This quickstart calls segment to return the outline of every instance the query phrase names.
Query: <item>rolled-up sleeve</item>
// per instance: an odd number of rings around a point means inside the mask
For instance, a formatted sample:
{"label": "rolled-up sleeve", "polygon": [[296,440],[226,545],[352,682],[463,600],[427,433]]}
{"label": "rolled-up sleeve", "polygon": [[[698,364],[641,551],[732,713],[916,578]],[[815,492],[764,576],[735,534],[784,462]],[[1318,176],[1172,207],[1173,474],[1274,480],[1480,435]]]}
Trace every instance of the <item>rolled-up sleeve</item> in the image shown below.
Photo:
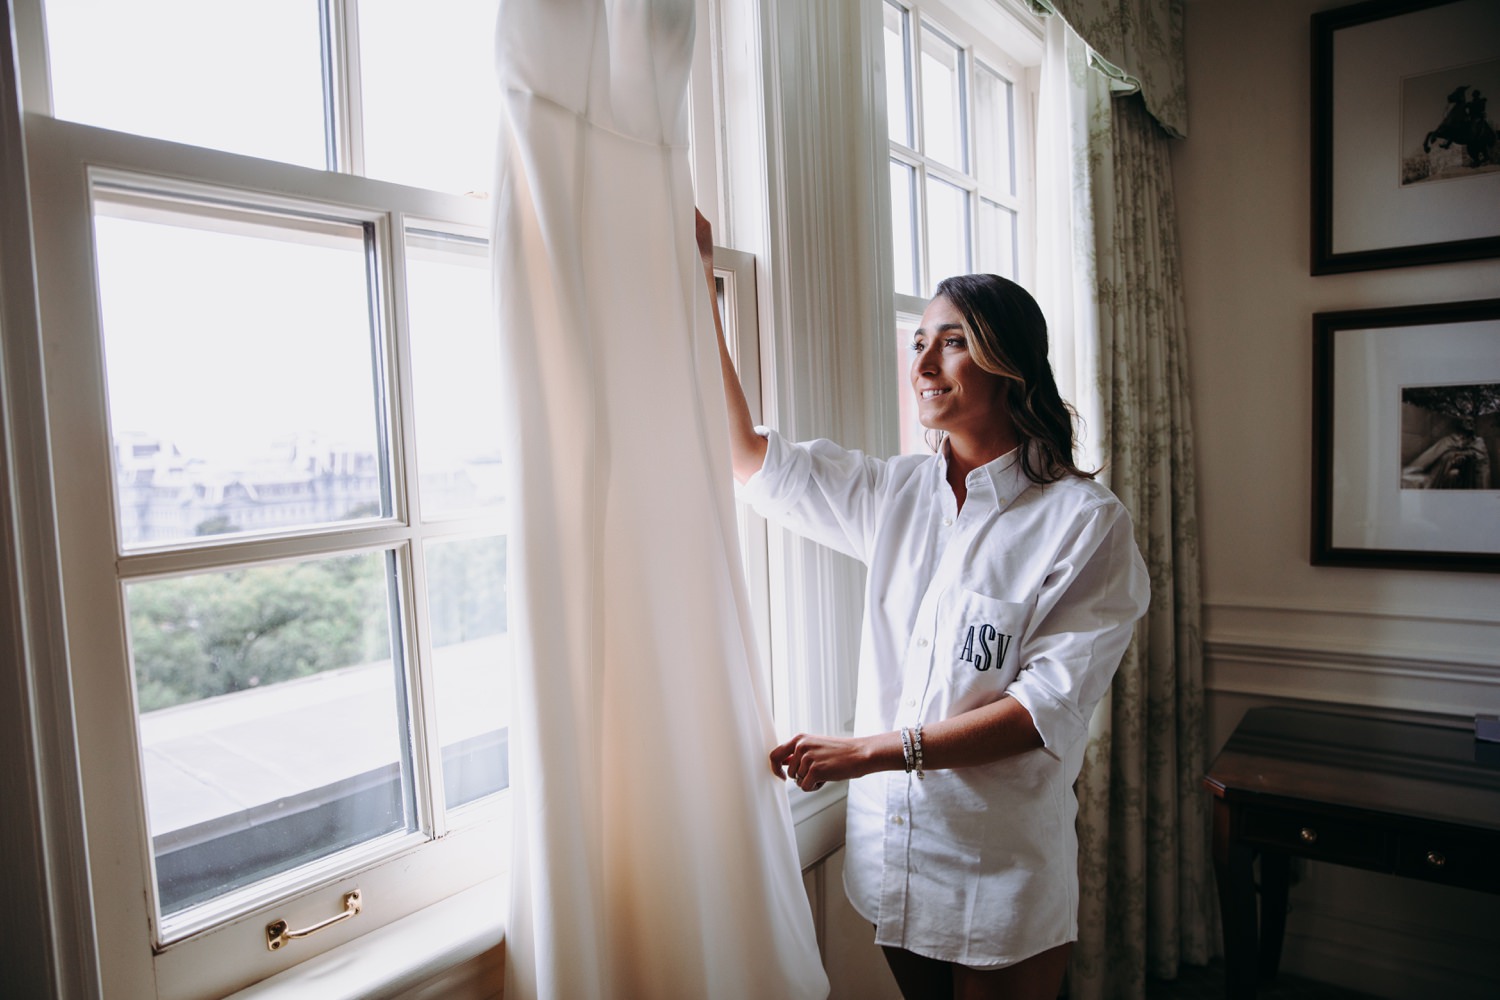
{"label": "rolled-up sleeve", "polygon": [[755,430],[767,439],[767,451],[762,468],[736,490],[739,496],[765,518],[813,540],[862,561],[867,560],[870,542],[877,527],[880,490],[886,463],[857,451],[846,450],[826,440],[792,444],[774,430],[759,426]]}
{"label": "rolled-up sleeve", "polygon": [[1021,651],[1021,671],[1006,691],[1028,710],[1048,752],[1060,758],[1087,738],[1090,716],[1112,681],[1134,632],[1133,628],[1149,605],[1149,576],[1136,544],[1129,515],[1120,504],[1100,504],[1081,515],[1076,530],[1065,539],[1044,582]]}

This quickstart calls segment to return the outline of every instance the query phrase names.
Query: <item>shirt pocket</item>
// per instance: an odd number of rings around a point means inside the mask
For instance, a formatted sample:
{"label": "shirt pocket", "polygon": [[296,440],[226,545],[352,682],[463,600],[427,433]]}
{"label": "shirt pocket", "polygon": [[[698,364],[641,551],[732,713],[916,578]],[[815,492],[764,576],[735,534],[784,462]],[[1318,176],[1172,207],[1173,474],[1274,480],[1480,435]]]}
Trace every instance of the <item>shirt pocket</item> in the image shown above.
{"label": "shirt pocket", "polygon": [[938,623],[936,674],[947,676],[950,711],[957,711],[994,701],[1017,675],[1020,667],[1019,637],[1023,635],[1032,610],[1031,604],[1003,601],[966,588],[955,588]]}

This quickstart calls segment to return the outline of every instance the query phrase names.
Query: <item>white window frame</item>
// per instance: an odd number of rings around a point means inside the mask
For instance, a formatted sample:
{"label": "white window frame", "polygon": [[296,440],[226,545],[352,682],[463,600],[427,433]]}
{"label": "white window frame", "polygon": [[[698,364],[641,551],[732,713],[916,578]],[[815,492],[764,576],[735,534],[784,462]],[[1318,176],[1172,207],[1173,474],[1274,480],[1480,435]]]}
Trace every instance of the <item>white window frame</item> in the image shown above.
{"label": "white window frame", "polygon": [[[931,275],[927,242],[927,177],[933,176],[968,191],[968,254],[972,266],[977,247],[979,201],[982,197],[1017,212],[1016,280],[1027,288],[1036,286],[1036,151],[1038,94],[1043,46],[1043,27],[1037,15],[1011,0],[879,0],[905,9],[909,34],[908,53],[914,64],[920,60],[923,31],[934,30],[963,51],[965,63],[965,136],[968,149],[967,169],[962,172],[887,134],[891,157],[914,170],[915,252],[920,283],[929,293],[942,276]],[[1012,124],[1014,135],[1015,193],[981,184],[974,162],[975,110],[973,96],[976,65],[982,65],[1012,84]],[[918,324],[929,298],[894,292],[895,344],[902,347]],[[913,64],[908,97],[914,142],[920,147],[923,123],[921,72]],[[909,392],[906,367],[898,366],[897,392]],[[910,428],[902,428],[903,450],[915,449]]]}
{"label": "white window frame", "polygon": [[[884,0],[906,10],[912,60],[919,61],[924,33],[931,30],[958,47],[965,56],[965,123],[969,162],[965,171],[956,169],[889,135],[890,156],[915,170],[916,251],[921,288],[930,291],[939,276],[930,273],[930,255],[926,246],[927,180],[931,175],[968,192],[969,260],[974,260],[980,196],[1018,213],[1017,281],[1028,286],[1035,278],[1035,210],[1036,114],[1039,67],[1043,50],[1040,24],[1036,17],[1013,4],[981,0]],[[975,113],[973,95],[977,63],[1011,83],[1016,175],[1014,193],[982,184],[974,165]],[[921,73],[914,64],[911,79],[910,109],[914,139],[920,147],[923,124]],[[919,317],[926,303],[925,297],[896,293],[897,308],[904,318]]]}
{"label": "white window frame", "polygon": [[[61,589],[86,843],[98,979],[110,996],[181,998],[225,993],[273,975],[470,890],[502,885],[508,861],[508,793],[468,808],[462,825],[447,828],[440,808],[442,779],[430,688],[430,651],[412,621],[425,597],[420,550],[425,541],[506,531],[502,514],[422,522],[416,479],[409,346],[403,295],[404,235],[408,227],[487,237],[490,207],[483,201],[156,140],[51,118],[40,1],[20,0],[13,6],[24,106],[38,310],[49,413],[47,443],[61,554]],[[376,234],[386,412],[394,487],[391,517],[373,521],[116,555],[113,477],[94,266],[91,184],[104,179],[186,196],[230,197],[274,210],[321,211],[370,224]],[[419,806],[415,833],[389,835],[297,871],[229,894],[199,922],[184,922],[168,937],[156,923],[151,839],[146,819],[123,602],[124,581],[226,565],[252,565],[331,552],[395,550],[409,584],[399,614],[408,654],[409,706]],[[340,912],[343,894],[356,887],[364,898],[360,915],[273,952],[266,945],[266,925],[277,918],[302,928]],[[469,945],[478,949],[498,942],[498,923],[491,923]],[[358,130],[354,115],[337,115],[346,142]],[[352,24],[353,6],[334,0],[335,17]],[[339,45],[338,57],[349,71],[353,46]],[[348,84],[341,84],[341,105],[351,107]]]}

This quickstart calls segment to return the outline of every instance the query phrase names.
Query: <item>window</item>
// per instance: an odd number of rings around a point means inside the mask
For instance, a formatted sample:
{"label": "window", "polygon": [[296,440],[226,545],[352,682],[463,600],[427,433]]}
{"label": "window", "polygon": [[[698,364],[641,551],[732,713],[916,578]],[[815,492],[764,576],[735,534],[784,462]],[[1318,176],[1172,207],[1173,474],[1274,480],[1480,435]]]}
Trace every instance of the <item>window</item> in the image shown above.
{"label": "window", "polygon": [[884,41],[895,290],[897,304],[902,451],[926,450],[905,379],[911,359],[907,347],[926,300],[943,277],[972,272],[994,273],[1018,281],[1025,281],[1031,209],[1031,111],[1035,74],[1026,67],[1039,63],[1040,47],[1023,20],[1006,14],[998,5],[887,0],[884,5]]}
{"label": "window", "polygon": [[[507,519],[496,395],[503,371],[492,333],[487,204],[495,107],[490,36],[497,0],[267,0],[252,5],[154,1],[29,0],[18,14],[24,79],[41,311],[68,625],[103,981],[131,996],[222,995],[497,874],[503,859],[509,680],[505,579]],[[362,915],[272,951],[264,928],[278,918],[298,929],[339,913],[343,894],[360,889]]]}

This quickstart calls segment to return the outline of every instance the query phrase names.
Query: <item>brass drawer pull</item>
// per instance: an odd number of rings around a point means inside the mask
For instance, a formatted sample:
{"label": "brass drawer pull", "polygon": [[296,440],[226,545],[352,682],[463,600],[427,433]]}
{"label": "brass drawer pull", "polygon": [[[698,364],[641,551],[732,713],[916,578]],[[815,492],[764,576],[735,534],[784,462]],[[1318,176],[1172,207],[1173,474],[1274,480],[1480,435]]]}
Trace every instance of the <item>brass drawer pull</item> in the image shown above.
{"label": "brass drawer pull", "polygon": [[306,928],[295,931],[289,930],[285,920],[276,920],[266,926],[267,947],[274,952],[293,939],[306,937],[329,926],[359,914],[362,909],[362,896],[359,888],[346,893],[343,897],[344,910],[336,915]]}
{"label": "brass drawer pull", "polygon": [[1442,868],[1446,863],[1446,858],[1442,853],[1434,850],[1431,850],[1426,853],[1426,860],[1429,865],[1436,868]]}
{"label": "brass drawer pull", "polygon": [[1302,827],[1300,831],[1300,838],[1303,843],[1308,844],[1315,844],[1318,839],[1317,831],[1309,827]]}

